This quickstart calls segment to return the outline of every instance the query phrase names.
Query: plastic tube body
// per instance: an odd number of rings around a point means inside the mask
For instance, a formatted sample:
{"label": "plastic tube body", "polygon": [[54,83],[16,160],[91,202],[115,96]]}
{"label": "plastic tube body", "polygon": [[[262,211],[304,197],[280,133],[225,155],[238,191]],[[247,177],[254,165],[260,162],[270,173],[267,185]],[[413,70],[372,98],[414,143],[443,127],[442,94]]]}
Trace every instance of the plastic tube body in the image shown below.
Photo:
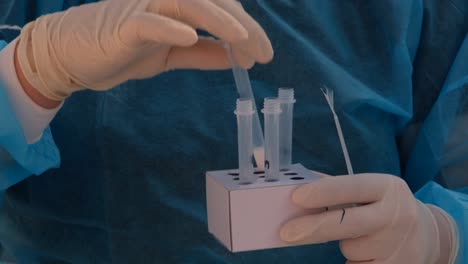
{"label": "plastic tube body", "polygon": [[281,112],[279,122],[279,157],[280,169],[289,169],[292,163],[292,146],[293,124],[293,112],[294,104],[296,101],[294,97],[294,89],[290,88],[280,88],[278,91],[278,99],[280,103],[281,108]]}
{"label": "plastic tube body", "polygon": [[275,181],[279,180],[280,171],[279,166],[279,118],[281,111],[280,105],[279,101],[275,98],[266,98],[264,103],[264,107],[262,111],[264,113],[265,135],[265,161],[266,181]]}
{"label": "plastic tube body", "polygon": [[253,116],[253,138],[252,138],[254,150],[254,157],[258,168],[264,168],[264,140],[263,133],[254,97],[250,80],[247,70],[244,69],[238,66],[234,59],[232,55],[230,46],[226,43],[225,47],[227,51],[230,61],[232,65],[232,70],[236,85],[240,100],[241,99],[247,99],[252,101],[254,113]]}
{"label": "plastic tube body", "polygon": [[254,174],[254,170],[252,162],[253,149],[252,138],[252,118],[254,113],[253,108],[252,101],[244,99],[238,99],[237,101],[235,114],[237,115],[238,149],[239,175],[239,184],[247,184],[252,183],[256,180]]}

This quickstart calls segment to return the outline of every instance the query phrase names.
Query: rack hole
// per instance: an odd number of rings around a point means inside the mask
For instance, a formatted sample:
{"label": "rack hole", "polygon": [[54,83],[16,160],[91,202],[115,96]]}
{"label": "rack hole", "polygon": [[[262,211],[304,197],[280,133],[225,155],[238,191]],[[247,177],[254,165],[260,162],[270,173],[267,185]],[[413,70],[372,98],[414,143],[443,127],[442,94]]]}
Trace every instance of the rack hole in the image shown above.
{"label": "rack hole", "polygon": [[263,174],[266,172],[262,171],[255,171],[254,174],[258,175],[259,174]]}
{"label": "rack hole", "polygon": [[240,174],[236,172],[229,172],[228,175],[234,176],[238,176]]}
{"label": "rack hole", "polygon": [[284,172],[286,172],[290,170],[288,169],[282,169],[279,171]]}
{"label": "rack hole", "polygon": [[232,179],[234,180],[239,180],[239,177],[235,177],[235,178]]}
{"label": "rack hole", "polygon": [[276,182],[280,180],[277,179],[266,179],[265,182]]}
{"label": "rack hole", "polygon": [[284,175],[290,176],[297,175],[298,175],[298,174],[294,172],[290,172],[288,173],[284,173]]}
{"label": "rack hole", "polygon": [[301,177],[292,177],[289,179],[294,180],[302,180],[305,178]]}
{"label": "rack hole", "polygon": [[260,178],[265,178],[265,175],[261,175],[261,176],[258,177]]}

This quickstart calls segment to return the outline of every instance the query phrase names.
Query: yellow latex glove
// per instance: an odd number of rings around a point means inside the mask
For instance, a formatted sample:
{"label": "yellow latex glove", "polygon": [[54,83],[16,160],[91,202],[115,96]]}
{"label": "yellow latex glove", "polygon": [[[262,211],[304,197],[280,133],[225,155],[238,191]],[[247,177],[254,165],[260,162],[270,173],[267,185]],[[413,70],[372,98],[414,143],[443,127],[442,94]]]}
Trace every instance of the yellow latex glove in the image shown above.
{"label": "yellow latex glove", "polygon": [[[172,69],[228,69],[230,64],[223,46],[224,42],[230,42],[237,63],[245,68],[251,67],[255,62],[266,63],[272,59],[273,53],[270,41],[259,24],[249,16],[237,2],[232,0],[107,0],[75,7],[65,11],[43,16],[25,26],[22,31],[17,49],[18,62],[28,82],[44,96],[52,100],[61,101],[73,92],[87,88],[94,90],[106,90],[127,80],[147,78]],[[195,29],[205,30],[220,40],[198,36]]]}
{"label": "yellow latex glove", "polygon": [[445,264],[454,262],[458,248],[458,240],[456,224],[450,216],[441,209],[435,206],[422,203],[415,198],[405,182],[396,176],[377,174],[357,174],[352,176],[326,177],[298,188],[293,195],[293,202],[305,208],[325,208],[345,204],[351,204],[355,203],[364,205],[347,208],[327,211],[294,219],[285,224],[282,228],[280,234],[283,240],[290,243],[321,243],[334,240],[340,240],[340,247],[343,254],[348,260],[348,264],[362,263],[371,264],[393,263],[430,264],[436,263]]}

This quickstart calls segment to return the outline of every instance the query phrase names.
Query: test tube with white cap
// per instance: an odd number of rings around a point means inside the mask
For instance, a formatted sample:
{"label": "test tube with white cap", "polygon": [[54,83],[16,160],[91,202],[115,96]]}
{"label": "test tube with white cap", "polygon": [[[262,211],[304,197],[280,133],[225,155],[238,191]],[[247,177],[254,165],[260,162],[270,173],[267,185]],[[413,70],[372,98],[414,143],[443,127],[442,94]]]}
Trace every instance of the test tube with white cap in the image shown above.
{"label": "test tube with white cap", "polygon": [[280,119],[279,124],[280,129],[279,132],[279,165],[281,170],[288,170],[292,163],[292,143],[293,121],[293,108],[296,101],[294,97],[294,88],[279,88],[278,93],[278,99],[280,103],[281,109]]}
{"label": "test tube with white cap", "polygon": [[279,180],[280,173],[279,164],[279,117],[281,112],[280,103],[276,98],[265,98],[264,103],[264,107],[261,112],[264,114],[265,134],[265,163],[266,181],[275,181]]}
{"label": "test tube with white cap", "polygon": [[253,117],[254,113],[252,100],[247,99],[237,99],[235,114],[237,115],[238,143],[238,151],[239,173],[239,184],[247,184],[252,183],[256,180],[252,161],[253,153],[252,133]]}

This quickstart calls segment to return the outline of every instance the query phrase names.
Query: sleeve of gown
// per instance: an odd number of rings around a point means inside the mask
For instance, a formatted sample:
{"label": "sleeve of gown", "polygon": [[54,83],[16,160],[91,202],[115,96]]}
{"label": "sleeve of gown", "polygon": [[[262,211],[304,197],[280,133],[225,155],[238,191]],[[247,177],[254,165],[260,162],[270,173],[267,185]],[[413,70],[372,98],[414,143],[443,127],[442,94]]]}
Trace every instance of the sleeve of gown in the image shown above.
{"label": "sleeve of gown", "polygon": [[405,173],[405,178],[412,189],[417,191],[415,196],[423,202],[436,205],[443,209],[453,218],[457,225],[457,232],[460,243],[456,263],[468,263],[468,246],[466,242],[468,235],[468,132],[468,37],[465,37],[458,49],[438,96],[423,122],[408,160]]}
{"label": "sleeve of gown", "polygon": [[468,2],[462,0],[446,1],[428,0],[422,2],[424,12],[421,28],[420,39],[412,70],[413,92],[413,119],[407,134],[405,134],[408,144],[399,144],[404,147],[402,160],[404,164],[402,175],[415,194],[417,198],[423,202],[436,205],[446,211],[456,223],[459,246],[456,263],[468,263],[468,249],[466,241],[468,237],[468,62],[468,38],[466,34],[468,27],[468,21],[465,16],[468,12]]}
{"label": "sleeve of gown", "polygon": [[50,130],[47,126],[53,118],[60,107],[56,109],[50,110],[41,109],[31,101],[20,87],[14,68],[13,56],[14,42],[8,45],[5,41],[0,41],[0,149],[0,192],[32,175],[38,175],[51,168],[58,167],[60,159],[59,151],[55,144]]}

